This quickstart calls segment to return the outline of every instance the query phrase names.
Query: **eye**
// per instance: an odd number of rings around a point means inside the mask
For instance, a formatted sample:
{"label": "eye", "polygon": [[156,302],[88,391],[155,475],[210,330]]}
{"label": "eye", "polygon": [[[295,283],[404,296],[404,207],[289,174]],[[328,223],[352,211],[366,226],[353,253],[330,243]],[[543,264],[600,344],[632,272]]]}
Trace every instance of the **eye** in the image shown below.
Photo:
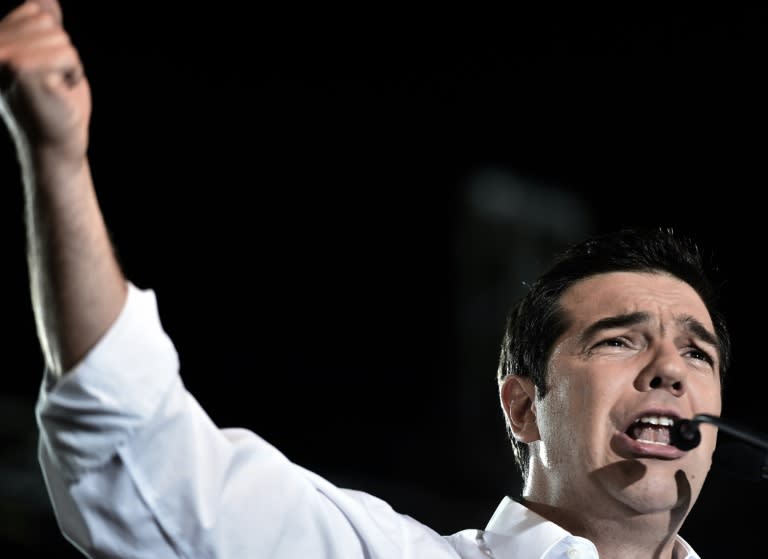
{"label": "eye", "polygon": [[714,360],[712,356],[708,353],[698,348],[694,348],[685,353],[694,359],[700,360],[705,362],[711,365],[714,365]]}
{"label": "eye", "polygon": [[626,335],[612,336],[597,340],[593,345],[589,346],[588,353],[596,355],[614,356],[623,355],[634,352],[640,349],[641,345],[639,341]]}
{"label": "eye", "polygon": [[612,337],[600,341],[594,346],[597,347],[605,346],[608,347],[618,347],[616,348],[626,347],[630,345],[628,340],[626,338],[618,337]]}
{"label": "eye", "polygon": [[591,351],[605,351],[610,352],[615,349],[629,349],[633,348],[631,340],[617,336],[612,338],[606,338],[598,342],[593,346]]}

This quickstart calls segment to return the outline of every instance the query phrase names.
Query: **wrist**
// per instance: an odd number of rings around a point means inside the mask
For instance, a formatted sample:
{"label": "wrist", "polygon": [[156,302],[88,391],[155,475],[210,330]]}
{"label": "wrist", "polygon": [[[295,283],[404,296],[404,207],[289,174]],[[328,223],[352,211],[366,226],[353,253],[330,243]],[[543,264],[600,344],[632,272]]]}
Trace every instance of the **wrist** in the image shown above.
{"label": "wrist", "polygon": [[88,166],[87,153],[83,150],[79,150],[58,146],[37,146],[31,147],[27,144],[18,148],[20,164],[24,175],[36,184],[51,183],[58,184],[70,182],[82,177]]}

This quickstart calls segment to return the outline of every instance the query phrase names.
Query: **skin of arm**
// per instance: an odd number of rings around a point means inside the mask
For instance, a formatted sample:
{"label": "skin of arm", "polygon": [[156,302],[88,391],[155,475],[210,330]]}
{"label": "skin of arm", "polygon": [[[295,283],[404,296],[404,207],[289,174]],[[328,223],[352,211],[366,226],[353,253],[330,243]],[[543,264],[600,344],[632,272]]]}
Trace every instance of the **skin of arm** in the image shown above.
{"label": "skin of arm", "polygon": [[87,156],[91,101],[90,87],[77,52],[63,27],[60,6],[56,0],[29,0],[6,14],[0,22],[0,113],[14,141],[21,170],[24,192],[29,276],[32,304],[38,336],[46,365],[54,375],[60,376],[78,363],[111,326],[121,311],[127,295],[127,283],[115,255],[98,202]]}

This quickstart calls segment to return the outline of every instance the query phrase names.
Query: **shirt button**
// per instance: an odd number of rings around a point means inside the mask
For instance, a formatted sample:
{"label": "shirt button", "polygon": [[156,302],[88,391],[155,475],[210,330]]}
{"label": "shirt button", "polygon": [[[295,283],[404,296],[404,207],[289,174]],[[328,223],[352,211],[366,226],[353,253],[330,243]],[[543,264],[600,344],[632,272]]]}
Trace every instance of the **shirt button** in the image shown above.
{"label": "shirt button", "polygon": [[575,548],[570,548],[567,552],[567,557],[570,559],[577,559],[579,556],[579,551]]}

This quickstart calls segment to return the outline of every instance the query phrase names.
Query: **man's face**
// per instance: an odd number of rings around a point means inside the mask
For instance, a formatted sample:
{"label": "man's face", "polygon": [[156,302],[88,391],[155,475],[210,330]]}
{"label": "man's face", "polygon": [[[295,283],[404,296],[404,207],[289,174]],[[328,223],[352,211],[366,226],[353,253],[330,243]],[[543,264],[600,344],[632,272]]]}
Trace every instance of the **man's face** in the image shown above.
{"label": "man's face", "polygon": [[716,439],[715,428],[703,426],[700,446],[686,453],[669,445],[669,429],[664,425],[676,417],[689,418],[698,413],[721,414],[719,362],[711,319],[702,300],[688,284],[664,274],[618,272],[598,275],[576,283],[563,294],[560,302],[571,323],[556,343],[548,368],[548,393],[535,401],[536,423],[540,438],[530,449],[545,471],[543,486],[534,477],[532,490],[551,494],[547,498],[561,499],[560,505],[582,507],[587,503],[605,514],[662,512],[675,509],[685,514],[696,500],[709,470]]}

